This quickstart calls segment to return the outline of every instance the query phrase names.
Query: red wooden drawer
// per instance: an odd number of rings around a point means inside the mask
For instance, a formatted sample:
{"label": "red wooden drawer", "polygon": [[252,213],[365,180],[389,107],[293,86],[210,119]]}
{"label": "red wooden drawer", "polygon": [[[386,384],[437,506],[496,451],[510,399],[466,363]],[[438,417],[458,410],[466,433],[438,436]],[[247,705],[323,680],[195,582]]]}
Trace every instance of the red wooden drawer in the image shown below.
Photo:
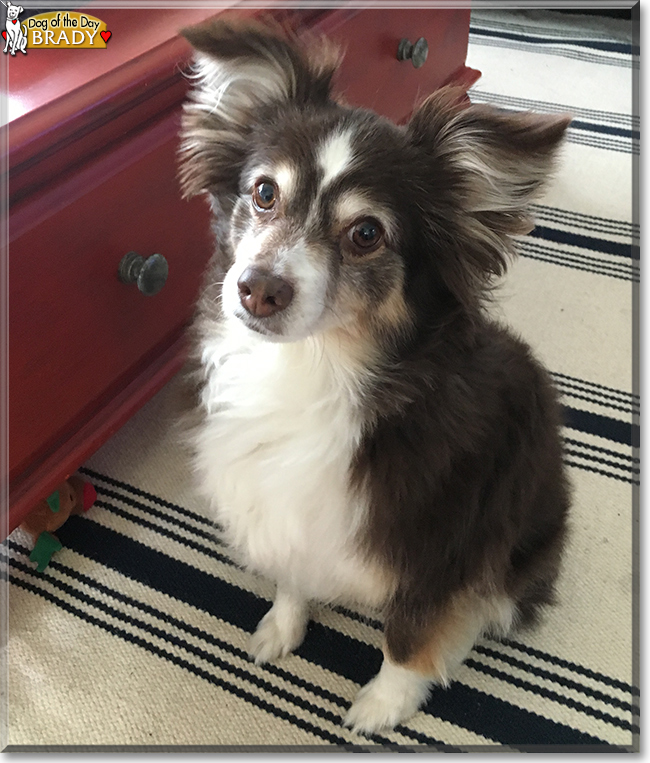
{"label": "red wooden drawer", "polygon": [[[207,204],[199,198],[189,203],[181,200],[175,171],[179,114],[175,112],[93,163],[58,187],[47,191],[12,215],[10,226],[11,247],[10,270],[10,479],[37,465],[40,458],[82,425],[103,397],[115,393],[147,355],[162,345],[189,320],[203,270],[211,251]],[[146,297],[134,286],[120,283],[116,273],[121,257],[132,249],[145,256],[159,251],[169,262],[168,282],[156,296]]]}
{"label": "red wooden drawer", "polygon": [[[322,20],[316,28],[341,45],[346,54],[335,80],[335,88],[349,104],[370,108],[398,122],[405,121],[412,111],[414,104],[450,80],[454,74],[463,70],[467,51],[470,9],[426,9],[420,10],[374,9],[353,12],[341,11]],[[400,40],[406,38],[414,43],[423,36],[428,42],[428,56],[423,66],[416,70],[410,61],[397,61],[397,51]]]}

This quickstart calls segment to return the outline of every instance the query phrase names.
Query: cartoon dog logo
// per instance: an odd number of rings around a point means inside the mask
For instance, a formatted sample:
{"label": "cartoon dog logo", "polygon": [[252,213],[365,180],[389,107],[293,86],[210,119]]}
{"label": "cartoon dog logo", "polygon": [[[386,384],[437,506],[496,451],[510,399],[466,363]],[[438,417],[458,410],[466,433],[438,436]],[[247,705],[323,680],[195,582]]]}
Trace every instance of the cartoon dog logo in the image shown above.
{"label": "cartoon dog logo", "polygon": [[23,12],[23,7],[19,5],[12,5],[11,0],[6,3],[7,11],[7,15],[5,29],[6,44],[3,53],[7,54],[8,50],[13,57],[18,49],[25,54],[27,54],[26,45],[27,47],[27,28],[19,23],[18,18],[19,14]]}

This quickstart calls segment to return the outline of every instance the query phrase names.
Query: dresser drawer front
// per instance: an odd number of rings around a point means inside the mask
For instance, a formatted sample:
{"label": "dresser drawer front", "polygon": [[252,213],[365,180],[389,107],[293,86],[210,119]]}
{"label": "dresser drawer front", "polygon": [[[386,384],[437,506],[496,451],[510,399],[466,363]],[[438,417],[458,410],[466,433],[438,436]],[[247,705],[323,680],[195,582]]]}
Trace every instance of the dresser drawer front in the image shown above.
{"label": "dresser drawer front", "polygon": [[[432,9],[418,10],[377,9],[360,11],[353,13],[341,11],[326,19],[317,28],[340,44],[345,52],[343,63],[335,79],[335,88],[349,104],[369,108],[397,122],[403,122],[408,118],[417,102],[444,84],[464,65],[467,50],[470,10],[466,9]],[[398,61],[397,54],[399,43],[404,37],[414,44],[421,36],[427,40],[428,55],[424,65],[415,69],[411,61]]]}
{"label": "dresser drawer front", "polygon": [[[78,170],[64,161],[66,176],[29,181],[18,188],[19,173],[10,190],[19,201],[10,211],[10,402],[10,475],[12,495],[21,491],[21,512],[27,507],[25,484],[35,497],[39,485],[53,481],[54,463],[72,464],[67,445],[95,425],[100,413],[133,390],[161,358],[169,356],[192,315],[203,272],[213,249],[208,206],[203,198],[182,202],[177,178],[178,104],[154,125],[149,101],[135,104],[126,128],[116,119],[110,147],[94,157],[86,156],[77,142]],[[416,103],[463,69],[468,40],[469,10],[338,10],[330,12],[293,11],[287,21],[326,35],[340,43],[345,55],[333,88],[348,104],[370,108],[400,123],[407,119]],[[162,254],[170,265],[167,283],[159,294],[147,298],[133,285],[121,284],[117,275],[121,258],[131,250],[143,255]],[[398,45],[404,37],[414,43],[423,36],[428,42],[428,57],[421,69],[397,58]],[[169,99],[177,98],[183,86],[171,78]],[[42,165],[38,155],[24,160],[29,167]],[[78,119],[93,118],[82,109]],[[119,92],[112,99],[119,106]],[[178,367],[170,359],[167,368]]]}
{"label": "dresser drawer front", "polygon": [[[59,194],[74,200],[20,234],[10,243],[10,470],[13,477],[81,425],[104,397],[116,393],[144,361],[151,359],[190,318],[203,271],[212,249],[207,205],[203,199],[181,201],[176,172],[178,117],[177,113],[85,168],[82,174],[68,181]],[[158,252],[168,260],[169,274],[165,285],[156,296],[144,296],[134,284],[123,284],[117,276],[120,259],[132,249],[145,257]],[[23,221],[47,216],[47,208],[57,203],[57,188],[25,207],[15,218],[17,228]]]}

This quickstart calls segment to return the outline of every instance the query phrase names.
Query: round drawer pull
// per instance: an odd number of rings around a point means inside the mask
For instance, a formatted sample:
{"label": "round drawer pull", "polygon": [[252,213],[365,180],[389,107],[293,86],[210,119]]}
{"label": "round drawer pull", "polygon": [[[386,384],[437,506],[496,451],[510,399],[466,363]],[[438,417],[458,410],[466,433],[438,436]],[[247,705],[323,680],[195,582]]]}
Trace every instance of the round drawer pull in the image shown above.
{"label": "round drawer pull", "polygon": [[408,39],[404,38],[399,43],[397,54],[397,59],[402,61],[411,59],[414,68],[420,68],[426,61],[428,54],[428,44],[425,38],[421,37],[413,45]]}
{"label": "round drawer pull", "polygon": [[119,265],[118,272],[119,279],[124,283],[136,283],[140,292],[147,296],[152,296],[158,293],[164,286],[168,275],[168,263],[162,255],[156,253],[146,258],[133,251],[126,254],[122,259]]}

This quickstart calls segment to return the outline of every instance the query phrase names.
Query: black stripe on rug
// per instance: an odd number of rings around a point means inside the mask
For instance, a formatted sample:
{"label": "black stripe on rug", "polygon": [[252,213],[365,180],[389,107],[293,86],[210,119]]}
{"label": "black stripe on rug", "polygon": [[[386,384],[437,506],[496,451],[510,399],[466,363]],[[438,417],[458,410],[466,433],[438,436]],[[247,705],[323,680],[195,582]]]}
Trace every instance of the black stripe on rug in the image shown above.
{"label": "black stripe on rug", "polygon": [[92,478],[98,478],[115,487],[127,490],[131,493],[152,502],[161,507],[166,508],[170,508],[192,519],[197,522],[207,526],[212,526],[212,522],[204,516],[196,513],[181,506],[170,502],[156,495],[147,492],[129,484],[115,479],[107,475],[101,474],[86,467],[81,467],[79,471]]}
{"label": "black stripe on rug", "polygon": [[564,452],[568,455],[578,457],[599,464],[612,467],[634,474],[640,474],[640,469],[631,466],[627,466],[619,464],[610,460],[595,456],[595,455],[583,453],[570,448],[565,448]]}
{"label": "black stripe on rug", "polygon": [[567,427],[633,447],[640,447],[640,426],[588,411],[578,409],[568,406],[563,406],[564,423]]}
{"label": "black stripe on rug", "polygon": [[638,415],[640,411],[639,403],[630,395],[625,398],[616,396],[606,392],[584,386],[561,378],[552,373],[556,388],[563,396],[584,400],[600,406],[606,407],[632,415],[634,414]]}
{"label": "black stripe on rug", "polygon": [[612,235],[639,236],[640,226],[634,223],[591,215],[579,212],[542,205],[532,205],[533,211],[538,215],[552,218],[554,222],[558,222],[592,230],[601,229],[600,232],[611,233]]}
{"label": "black stripe on rug", "polygon": [[628,692],[639,698],[640,694],[638,687],[633,686],[624,682],[578,664],[545,652],[517,641],[507,638],[501,638],[494,643],[500,643],[532,657],[549,662],[560,667],[576,672],[586,677],[600,682],[610,686],[623,692]]}
{"label": "black stripe on rug", "polygon": [[612,395],[613,399],[617,397],[624,401],[631,400],[640,401],[640,395],[604,385],[565,374],[557,371],[551,372],[553,376],[569,380],[575,383],[585,387],[604,391]]}
{"label": "black stripe on rug", "polygon": [[567,443],[611,456],[627,462],[630,464],[640,464],[640,459],[629,454],[625,454],[609,449],[597,446],[571,438],[564,437],[564,441]]}
{"label": "black stripe on rug", "polygon": [[470,24],[470,34],[476,34],[481,36],[544,45],[561,45],[581,47],[606,52],[613,52],[631,56],[640,54],[639,48],[630,44],[612,41],[545,37],[481,28]]}
{"label": "black stripe on rug", "polygon": [[604,402],[593,396],[586,394],[579,393],[574,391],[561,389],[563,390],[560,390],[563,397],[567,397],[608,408],[608,409],[631,415],[637,412],[630,406],[625,406],[610,402]]}
{"label": "black stripe on rug", "polygon": [[540,244],[535,241],[527,239],[516,240],[516,251],[522,257],[569,268],[579,271],[592,273],[621,280],[639,282],[640,268],[630,258],[629,263],[623,262],[605,262],[595,257],[566,250],[559,250],[547,245]]}
{"label": "black stripe on rug", "polygon": [[[568,127],[567,138],[570,142],[581,143],[618,151],[635,152],[635,148],[640,140],[640,131],[632,129],[589,122],[583,120],[573,119]],[[490,104],[502,112],[517,113],[521,109],[513,104],[499,103],[494,102]],[[599,135],[607,136],[612,136],[612,140]],[[475,102],[482,102],[480,96]],[[621,138],[626,142],[622,143],[617,138]]]}
{"label": "black stripe on rug", "polygon": [[[619,280],[624,280],[628,282],[639,283],[641,279],[632,275],[623,275],[611,268],[590,267],[576,264],[572,259],[531,249],[526,249],[524,245],[519,248],[519,255],[522,257],[545,263],[549,263],[574,270],[605,276]],[[530,252],[537,251],[536,255]]]}
{"label": "black stripe on rug", "polygon": [[565,244],[606,254],[640,260],[640,247],[630,244],[625,244],[557,229],[538,225],[527,235],[551,242]]}
{"label": "black stripe on rug", "polygon": [[477,671],[496,679],[546,698],[601,721],[633,733],[639,733],[639,727],[625,720],[591,707],[572,698],[509,674],[469,657],[465,660],[465,664]]}
{"label": "black stripe on rug", "polygon": [[[246,591],[100,525],[82,517],[71,517],[59,531],[59,538],[65,546],[156,590],[185,602],[251,633],[268,608],[268,603]],[[530,712],[473,688],[455,682],[449,689],[435,689],[424,711],[502,744],[510,746],[556,744],[562,745],[607,744],[598,738]],[[360,684],[365,684],[378,672],[382,658],[381,651],[319,623],[311,622],[304,642],[296,653],[303,658]]]}
{"label": "black stripe on rug", "polygon": [[571,133],[570,130],[568,138],[569,142],[592,147],[604,150],[635,155],[640,154],[639,142],[634,140],[630,141],[614,138],[603,138],[596,135],[577,132]]}
{"label": "black stripe on rug", "polygon": [[517,251],[524,257],[532,257],[533,253],[540,257],[545,257],[546,261],[573,266],[577,269],[588,269],[592,272],[596,272],[606,276],[631,278],[638,277],[640,272],[639,265],[630,257],[625,260],[612,261],[602,260],[589,254],[571,251],[541,244],[537,241],[526,238],[516,240]]}
{"label": "black stripe on rug", "polygon": [[[117,500],[127,505],[136,508],[146,508],[146,512],[162,520],[169,521],[169,512],[153,506],[144,506],[141,501],[124,495],[114,490],[101,486],[101,497]],[[204,517],[204,524],[210,529],[204,529],[196,527],[185,521],[175,517],[174,524],[180,528],[193,534],[204,540],[211,542],[214,540],[214,525]],[[181,514],[182,507],[172,504],[164,508],[168,509],[172,508]],[[131,493],[130,486],[125,486]],[[218,561],[227,561],[222,558]],[[198,519],[199,515],[192,517]]]}
{"label": "black stripe on rug", "polygon": [[578,129],[586,131],[621,137],[638,140],[640,139],[640,132],[636,130],[587,122],[575,119],[571,122],[570,129]]}
{"label": "black stripe on rug", "polygon": [[570,459],[565,457],[564,462],[567,466],[580,469],[586,471],[602,476],[608,477],[614,479],[638,486],[640,485],[640,481],[633,478],[613,473],[609,470],[602,469],[582,463],[575,462]]}
{"label": "black stripe on rug", "polygon": [[483,102],[497,104],[504,104],[520,110],[532,110],[547,113],[569,113],[576,117],[581,117],[592,123],[622,125],[638,131],[640,120],[639,116],[616,112],[582,108],[572,105],[549,101],[535,100],[486,91],[476,86],[470,89],[469,94],[472,100],[479,100]]}
{"label": "black stripe on rug", "polygon": [[566,456],[564,458],[564,464],[568,467],[586,471],[596,475],[605,477],[636,486],[640,486],[640,480],[629,476],[623,475],[613,472],[610,468],[602,469],[584,463],[571,460],[572,459]]}
{"label": "black stripe on rug", "polygon": [[528,43],[521,43],[500,39],[492,39],[473,34],[470,29],[470,43],[503,49],[519,50],[528,53],[539,53],[599,65],[612,66],[627,69],[639,69],[638,59],[632,58],[614,57],[569,47],[543,47]]}
{"label": "black stripe on rug", "polygon": [[482,645],[476,645],[473,650],[478,653],[507,664],[518,669],[559,685],[590,697],[603,703],[611,705],[627,712],[639,712],[639,707],[633,704],[608,695],[602,692],[551,671],[537,667],[518,659]]}
{"label": "black stripe on rug", "polygon": [[[223,564],[230,566],[237,566],[233,560],[221,553],[193,539],[178,533],[173,530],[150,521],[138,515],[133,514],[114,504],[98,498],[93,505],[105,509],[111,513],[145,529],[151,530],[161,536],[179,543]],[[151,507],[140,505],[139,508],[147,513],[153,513]],[[169,524],[177,524],[177,519],[168,517],[164,520]],[[215,545],[222,545],[215,533],[213,540]]]}

